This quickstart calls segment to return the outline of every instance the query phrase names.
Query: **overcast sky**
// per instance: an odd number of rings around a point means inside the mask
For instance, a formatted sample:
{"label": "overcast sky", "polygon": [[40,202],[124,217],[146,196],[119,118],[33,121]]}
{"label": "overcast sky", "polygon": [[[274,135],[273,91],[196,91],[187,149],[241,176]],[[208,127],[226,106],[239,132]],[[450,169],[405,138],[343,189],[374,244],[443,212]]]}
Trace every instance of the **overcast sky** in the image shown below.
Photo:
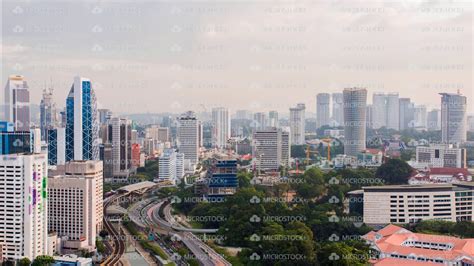
{"label": "overcast sky", "polygon": [[472,103],[473,91],[472,44],[473,28],[473,1],[426,1],[418,0],[388,1],[329,0],[297,1],[139,1],[7,1],[2,1],[2,82],[4,87],[8,74],[23,74],[29,82],[33,103],[40,103],[42,88],[52,80],[57,104],[63,106],[74,76],[79,75],[92,79],[101,107],[120,113],[155,112],[179,112],[190,109],[198,111],[215,106],[228,106],[231,110],[248,109],[256,111],[276,110],[283,112],[300,101],[306,103],[308,112],[315,112],[315,95],[321,92],[340,92],[345,87],[367,87],[371,96],[371,92],[399,92],[401,97],[409,97],[419,104],[426,104],[429,108],[439,106],[440,99],[439,92],[455,92],[459,90],[468,97],[469,112],[474,112]]}

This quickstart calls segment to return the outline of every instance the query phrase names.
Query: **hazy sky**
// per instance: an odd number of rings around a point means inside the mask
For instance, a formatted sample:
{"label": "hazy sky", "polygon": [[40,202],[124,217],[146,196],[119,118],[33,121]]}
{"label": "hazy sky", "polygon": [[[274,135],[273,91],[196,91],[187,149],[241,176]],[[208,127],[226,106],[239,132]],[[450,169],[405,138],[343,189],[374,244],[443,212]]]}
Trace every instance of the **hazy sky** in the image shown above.
{"label": "hazy sky", "polygon": [[190,109],[198,111],[215,106],[227,106],[233,111],[240,109],[288,111],[288,107],[304,101],[309,112],[315,112],[315,94],[322,92],[339,92],[345,87],[361,86],[368,88],[369,92],[399,92],[401,97],[411,97],[415,102],[433,107],[439,105],[440,99],[438,92],[461,92],[469,97],[469,112],[473,112],[473,6],[473,1],[442,0],[434,1],[413,0],[393,1],[322,0],[306,1],[179,1],[16,1],[2,0],[2,88],[9,74],[24,74],[30,84],[32,102],[39,103],[44,84],[53,83],[57,105],[63,106],[74,76],[79,75],[92,79],[101,107],[118,112],[178,112]]}

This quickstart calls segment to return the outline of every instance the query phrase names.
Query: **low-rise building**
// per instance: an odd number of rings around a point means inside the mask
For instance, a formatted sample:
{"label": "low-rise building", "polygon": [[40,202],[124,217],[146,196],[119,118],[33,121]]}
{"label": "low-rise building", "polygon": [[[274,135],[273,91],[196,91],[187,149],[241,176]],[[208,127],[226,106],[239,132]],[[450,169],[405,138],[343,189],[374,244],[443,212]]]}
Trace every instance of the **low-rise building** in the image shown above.
{"label": "low-rise building", "polygon": [[416,165],[412,165],[416,168],[435,167],[444,167],[465,168],[467,167],[466,158],[466,149],[462,148],[457,148],[452,145],[444,144],[437,144],[439,145],[424,146],[420,146],[416,147]]}
{"label": "low-rise building", "polygon": [[389,265],[434,265],[461,266],[474,265],[474,239],[463,239],[450,236],[415,233],[401,227],[394,225],[388,225],[382,229],[377,231],[372,231],[363,236],[363,237],[378,254],[377,258],[370,265],[380,266]]}
{"label": "low-rise building", "polygon": [[472,176],[468,169],[464,168],[450,168],[446,167],[444,168],[429,168],[425,170],[419,170],[415,172],[409,179],[408,183],[411,185],[427,184],[442,183],[453,183],[468,182],[472,181]]}

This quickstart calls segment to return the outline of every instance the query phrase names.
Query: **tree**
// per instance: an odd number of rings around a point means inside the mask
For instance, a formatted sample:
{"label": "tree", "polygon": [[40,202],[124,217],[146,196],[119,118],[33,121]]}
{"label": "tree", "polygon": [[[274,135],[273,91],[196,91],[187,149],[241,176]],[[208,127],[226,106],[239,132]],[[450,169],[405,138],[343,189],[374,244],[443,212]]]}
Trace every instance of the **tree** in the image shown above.
{"label": "tree", "polygon": [[252,174],[251,173],[247,173],[243,171],[240,171],[237,175],[238,180],[239,184],[239,188],[241,188],[250,187],[251,185]]}
{"label": "tree", "polygon": [[35,258],[32,264],[32,266],[47,266],[55,262],[54,258],[50,256],[44,255],[40,255]]}
{"label": "tree", "polygon": [[355,265],[359,266],[368,265],[369,253],[369,247],[363,244],[359,243],[334,242],[330,242],[322,246],[321,250],[317,254],[320,265],[325,265],[332,266],[330,265],[341,266],[351,266]]}
{"label": "tree", "polygon": [[31,260],[29,258],[25,257],[23,258],[20,260],[19,260],[18,264],[21,266],[29,266],[31,264]]}
{"label": "tree", "polygon": [[307,170],[304,174],[302,178],[301,182],[297,183],[295,188],[299,196],[305,199],[312,199],[322,196],[325,191],[325,179],[322,171],[314,167]]}
{"label": "tree", "polygon": [[390,185],[407,184],[409,178],[413,170],[407,163],[399,159],[390,159],[384,164],[379,167],[376,172],[376,177],[382,178],[386,184]]}

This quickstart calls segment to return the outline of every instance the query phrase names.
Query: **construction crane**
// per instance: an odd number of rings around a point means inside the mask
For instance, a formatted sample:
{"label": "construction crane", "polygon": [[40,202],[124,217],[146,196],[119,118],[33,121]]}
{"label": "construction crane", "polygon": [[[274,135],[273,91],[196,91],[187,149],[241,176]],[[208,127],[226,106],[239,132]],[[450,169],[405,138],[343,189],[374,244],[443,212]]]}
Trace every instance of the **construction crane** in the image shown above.
{"label": "construction crane", "polygon": [[325,138],[320,140],[324,142],[328,145],[327,152],[327,160],[330,161],[331,161],[331,142],[334,140],[330,138]]}

